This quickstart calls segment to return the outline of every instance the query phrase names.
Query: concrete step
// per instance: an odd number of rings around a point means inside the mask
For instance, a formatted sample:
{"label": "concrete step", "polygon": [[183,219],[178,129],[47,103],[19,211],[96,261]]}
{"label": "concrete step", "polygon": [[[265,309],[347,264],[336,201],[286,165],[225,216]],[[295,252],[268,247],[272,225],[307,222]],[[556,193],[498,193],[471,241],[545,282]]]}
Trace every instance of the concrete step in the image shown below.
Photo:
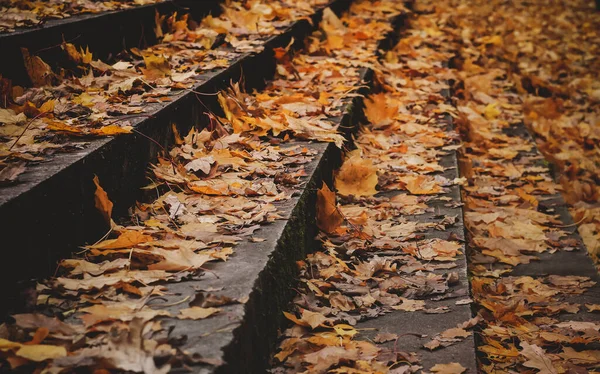
{"label": "concrete step", "polygon": [[[236,373],[261,373],[268,368],[271,353],[276,345],[278,333],[287,321],[282,314],[293,295],[297,270],[296,262],[314,249],[317,230],[315,223],[316,191],[323,182],[331,183],[334,170],[341,164],[341,150],[332,143],[297,142],[316,154],[315,158],[305,166],[307,178],[301,192],[285,203],[276,205],[283,219],[256,231],[254,236],[266,239],[260,243],[242,243],[236,247],[236,255],[224,262],[207,265],[214,273],[207,273],[201,281],[176,283],[169,286],[169,290],[178,296],[167,298],[169,302],[194,294],[198,287],[221,290],[217,294],[237,300],[248,300],[243,304],[223,306],[225,313],[206,320],[194,321],[167,320],[164,328],[171,328],[174,335],[188,335],[183,350],[207,358],[214,358],[216,364],[199,372]],[[329,119],[341,129],[348,129],[348,137],[357,128],[362,116],[362,96],[345,101],[343,115]],[[373,70],[362,68],[355,86],[362,86],[360,93],[366,95],[372,82]],[[380,49],[384,49],[396,35],[392,32],[379,42]],[[388,20],[397,28],[403,24],[404,15]],[[174,314],[182,307],[178,306],[168,310]]]}
{"label": "concrete step", "polygon": [[[146,171],[150,164],[155,161],[158,153],[168,148],[174,141],[172,123],[183,135],[194,125],[205,126],[208,122],[205,111],[222,112],[215,96],[201,93],[212,94],[228,87],[230,83],[244,76],[246,89],[260,88],[274,74],[275,65],[272,49],[286,46],[294,39],[293,49],[300,47],[304,39],[320,21],[323,7],[308,19],[298,20],[281,33],[264,41],[264,50],[259,53],[242,53],[226,68],[219,68],[201,76],[191,91],[182,91],[171,97],[171,102],[149,104],[145,117],[135,117],[130,120],[136,132],[115,137],[91,139],[85,148],[81,150],[56,154],[47,161],[28,167],[27,172],[20,176],[20,183],[1,188],[0,212],[3,222],[2,232],[6,239],[6,248],[20,248],[10,252],[0,266],[0,271],[4,293],[10,295],[16,281],[24,281],[53,274],[58,259],[63,258],[79,246],[95,241],[105,233],[106,228],[94,205],[95,186],[92,181],[94,174],[98,176],[115,205],[115,217],[127,217],[129,208],[141,197],[140,187],[146,184]],[[334,0],[329,5],[336,13],[346,9],[351,3],[347,0]],[[26,268],[16,270],[12,263],[30,263]],[[24,222],[28,222],[26,232],[34,235],[24,233]],[[31,263],[30,258],[37,259]]]}
{"label": "concrete step", "polygon": [[[419,311],[410,313],[386,309],[385,305],[377,304],[376,317],[369,314],[370,309],[358,311],[359,307],[337,318],[329,313],[329,301],[314,291],[314,287],[320,287],[320,293],[327,294],[334,290],[343,292],[332,280],[319,278],[317,264],[302,274],[302,281],[295,286],[304,296],[297,296],[288,311],[299,316],[298,307],[315,312],[321,312],[337,323],[350,323],[358,333],[352,340],[372,343],[380,333],[390,333],[399,338],[377,346],[390,361],[381,358],[381,363],[389,366],[397,359],[393,366],[399,372],[413,372],[417,366],[426,372],[437,364],[459,363],[467,373],[481,372],[478,348],[482,343],[480,327],[476,327],[467,338],[447,347],[434,350],[425,349],[423,345],[443,331],[461,325],[473,317],[481,309],[476,302],[456,303],[471,297],[471,264],[465,253],[472,255],[476,252],[464,224],[465,207],[442,200],[435,200],[427,204],[433,211],[423,214],[401,216],[406,220],[423,224],[435,222],[446,216],[457,216],[456,222],[443,230],[429,229],[420,234],[424,238],[454,239],[462,243],[461,250],[463,254],[456,258],[456,267],[435,273],[457,272],[459,278],[451,287],[448,297],[424,296],[417,299],[424,302],[429,309],[446,308],[448,313],[438,314]],[[579,312],[553,316],[560,321],[597,321],[597,315],[587,311],[583,304],[600,304],[600,293],[598,272],[589,257],[561,195],[557,193],[541,197],[537,211],[558,216],[558,227],[571,233],[560,240],[573,243],[571,250],[537,254],[538,260],[519,265],[499,278],[499,282],[512,277],[525,276],[541,279],[551,275],[588,277],[594,284],[580,294],[560,294],[561,302],[581,304]],[[273,373],[294,373],[312,369],[319,356],[322,370],[326,362],[334,362],[339,352],[331,351],[319,354],[318,334],[332,330],[324,328],[313,330],[307,327],[303,330],[296,324],[287,322],[286,327],[296,326],[295,330],[283,331],[281,348],[272,354],[291,354],[281,363],[274,357]],[[325,246],[317,245],[313,250],[336,254],[338,261],[344,261],[351,269],[359,261],[366,264],[375,257],[398,256],[402,251],[379,248],[364,240],[365,244],[354,248],[362,241],[355,237],[336,240],[336,236],[321,234],[330,240]],[[534,145],[531,152],[520,152],[520,156],[538,160],[530,166],[543,167],[546,180],[550,180],[547,164],[535,146],[535,141],[522,123],[512,124],[506,135],[523,138],[523,144]],[[446,171],[436,174],[452,180],[468,172],[465,163],[459,164],[457,150],[452,149],[438,161]],[[433,195],[437,198],[448,198],[452,203],[461,203],[461,194],[477,199],[478,189],[466,191],[458,186],[452,186],[447,193]],[[453,37],[444,38],[444,32],[437,33],[429,22],[416,23],[408,30],[419,34],[419,25],[427,24],[431,33],[430,43],[435,46],[450,45]],[[407,110],[401,113],[411,115],[423,113],[423,109],[411,101],[413,84],[397,88],[404,99]],[[444,73],[438,66],[429,69],[421,67],[410,69],[413,76],[435,77]],[[419,359],[409,370],[397,352],[415,352]],[[483,176],[491,174],[485,159],[475,157],[472,166]],[[343,213],[345,205],[369,206],[368,200],[355,199],[340,200],[340,208]],[[390,198],[406,192],[395,190],[377,193],[374,198]],[[452,117],[446,116],[446,133],[454,133]],[[448,100],[444,103],[452,108],[451,91],[447,89],[441,92]],[[507,268],[501,264],[490,261],[488,271]],[[371,284],[363,281],[360,285],[379,291],[374,279]],[[376,133],[378,128],[365,124],[368,133]],[[357,285],[358,280],[349,275],[348,285]],[[340,334],[340,344],[328,348],[347,347]],[[303,361],[302,354],[310,354],[312,362]],[[379,80],[393,79],[393,74],[389,72]],[[355,138],[360,149],[361,137],[360,132]],[[393,159],[403,155],[390,152],[389,156]],[[307,343],[307,338],[315,336],[314,344]],[[339,354],[341,365],[347,354]],[[313,281],[311,288],[305,284],[306,279]],[[349,250],[346,241],[352,241],[353,247]],[[484,299],[486,295],[477,295],[477,301]],[[399,270],[399,276],[410,277]],[[348,314],[359,322],[348,319]],[[438,118],[432,123],[441,123]],[[386,313],[377,313],[382,308]],[[429,83],[440,82],[430,79]],[[304,263],[310,263],[310,256]],[[334,311],[341,312],[332,305]],[[369,138],[363,142],[369,144]]]}
{"label": "concrete step", "polygon": [[[333,144],[298,140],[294,142],[316,156],[304,168],[307,175],[301,188],[292,198],[282,203],[275,203],[280,219],[255,231],[252,236],[263,239],[259,242],[246,241],[235,246],[235,252],[227,261],[206,263],[203,268],[203,273],[175,283],[166,284],[166,291],[160,299],[160,305],[151,305],[175,316],[193,300],[200,291],[239,301],[221,307],[221,312],[204,320],[183,320],[175,318],[162,318],[163,333],[166,339],[178,342],[178,348],[197,361],[190,363],[193,372],[204,373],[262,373],[268,366],[269,357],[276,344],[278,328],[285,322],[282,312],[292,294],[297,260],[302,258],[314,247],[316,232],[314,213],[316,201],[316,190],[323,180],[331,182],[333,169],[340,164],[341,150]],[[362,97],[350,95],[340,104],[341,115],[327,120],[343,129],[356,129],[361,113]],[[357,93],[366,94],[373,74],[369,68],[348,67],[353,63],[351,53],[346,53],[340,64],[340,69],[353,78]],[[318,23],[318,15],[313,19],[314,25],[309,27],[307,22],[303,22],[287,34],[272,41],[268,49],[287,45],[293,35],[297,46],[302,45],[305,37]],[[274,68],[270,51],[263,58],[253,57],[254,70],[245,67],[244,71],[260,72]],[[116,206],[127,200],[118,197],[122,193],[133,193],[114,188],[114,182],[106,178],[109,197],[117,196]],[[385,48],[395,36],[393,32],[388,35],[382,35],[379,44],[373,42],[371,53],[376,55],[378,47]],[[402,25],[403,15],[393,17],[389,15],[379,21],[391,23],[396,29]],[[347,1],[338,1],[330,5],[338,15],[351,4]],[[97,173],[106,163],[114,167],[115,156],[111,154],[110,162],[95,162],[93,172]],[[142,184],[123,184],[120,189],[134,190]],[[80,197],[90,199],[84,203],[93,205],[93,189],[89,189],[89,195]],[[143,156],[128,148],[127,152],[139,159]],[[98,214],[91,205],[89,212],[90,217]],[[166,117],[162,119],[168,124],[173,118]],[[84,172],[86,164],[82,163],[80,172]],[[171,131],[163,124],[164,132]],[[216,110],[216,102],[210,108]]]}
{"label": "concrete step", "polygon": [[[412,68],[411,57],[402,54],[394,67],[384,71],[376,80],[385,83],[387,88],[380,94],[400,104],[400,111],[407,124],[430,124],[431,128],[444,133],[444,152],[440,151],[443,146],[423,143],[417,140],[420,134],[400,131],[396,135],[363,120],[362,131],[355,135],[356,147],[368,149],[372,142],[375,149],[379,150],[376,139],[386,139],[387,153],[384,145],[380,152],[396,167],[378,166],[379,181],[387,179],[394,181],[400,174],[441,177],[451,182],[442,192],[418,196],[425,205],[425,211],[413,214],[400,214],[400,222],[416,223],[424,228],[395,239],[384,234],[383,239],[388,238],[381,247],[373,243],[379,237],[364,239],[353,236],[347,238],[321,233],[321,237],[329,240],[326,245],[319,243],[312,250],[336,254],[351,270],[358,264],[388,258],[400,267],[409,263],[406,257],[422,265],[431,261],[419,254],[411,255],[393,244],[401,242],[418,246],[422,240],[433,239],[447,240],[459,244],[459,253],[448,263],[451,268],[423,269],[425,275],[456,278],[447,283],[448,290],[440,294],[428,294],[417,296],[405,296],[411,301],[422,302],[427,310],[406,311],[394,309],[378,302],[374,307],[362,308],[357,303],[354,309],[336,318],[336,313],[326,315],[337,323],[349,323],[358,333],[351,340],[372,344],[379,333],[393,334],[396,338],[376,345],[378,357],[366,363],[362,370],[376,370],[371,364],[376,361],[387,367],[391,365],[400,372],[413,352],[419,361],[412,363],[427,372],[437,364],[458,363],[470,373],[477,372],[474,333],[444,348],[431,350],[424,348],[436,335],[466,323],[473,317],[468,299],[470,295],[460,186],[452,183],[459,175],[457,156],[457,140],[452,117],[447,113],[454,113],[449,92],[450,85],[446,77],[447,71],[437,66]],[[365,209],[399,196],[416,196],[396,184],[377,193],[373,198],[339,198],[341,212],[347,206],[359,206]],[[330,303],[301,281],[296,287],[307,296],[296,296],[294,302],[302,308],[319,313],[315,300],[324,311]],[[428,162],[439,165],[443,171],[434,172],[405,170],[406,165],[392,160],[402,160],[405,154],[412,154],[428,155]],[[272,373],[293,373],[314,367],[309,363],[299,364],[303,359],[299,356],[298,361],[283,362],[273,359]],[[319,355],[321,349],[328,349],[315,343],[314,352],[301,343],[311,336],[331,329],[312,330],[305,328],[305,335],[294,329],[292,340],[299,337],[298,350]],[[385,271],[368,281],[349,275],[348,286],[360,285],[370,289],[367,294],[380,292],[378,279],[388,279]],[[400,45],[412,45],[410,35],[421,33],[418,23],[412,23],[410,17],[405,31],[400,36]],[[326,294],[332,291],[339,291],[349,300],[354,299],[333,281],[314,276],[314,284],[329,283],[335,286],[322,286],[321,291]],[[409,285],[416,270],[399,270],[394,274]],[[393,82],[408,76],[415,76],[415,80],[405,86]],[[394,209],[377,211],[373,207],[373,215],[394,215]],[[377,165],[382,161],[368,151],[365,157]],[[428,93],[429,84],[444,87],[439,91]],[[417,77],[428,77],[427,82],[416,83]],[[429,159],[432,152],[442,152],[433,160]],[[322,352],[323,362],[328,362],[326,350]],[[443,43],[443,38],[431,41],[436,45]],[[407,150],[393,150],[401,145],[406,145]],[[297,312],[297,307],[290,307],[287,312]],[[308,270],[302,277],[311,280]],[[416,44],[415,50],[428,47]],[[443,223],[453,216],[456,221]],[[347,241],[352,243],[353,247],[346,247]],[[351,232],[354,225],[346,224]],[[282,339],[290,336],[284,331]],[[295,326],[288,321],[286,327]],[[333,311],[339,312],[332,304]]]}
{"label": "concrete step", "polygon": [[187,0],[165,0],[159,2],[119,10],[96,13],[79,14],[66,18],[49,20],[38,26],[24,27],[18,28],[13,32],[0,33],[0,44],[3,50],[3,57],[0,61],[0,71],[4,78],[10,78],[15,85],[29,85],[29,79],[23,63],[21,48],[27,48],[30,52],[40,56],[43,60],[53,66],[55,61],[62,57],[60,46],[63,40],[84,47],[89,47],[95,57],[104,60],[122,51],[133,47],[142,48],[157,43],[156,36],[154,32],[156,14],[189,13],[193,19],[199,20],[209,13],[215,15],[220,13],[220,0],[211,0],[199,2]]}

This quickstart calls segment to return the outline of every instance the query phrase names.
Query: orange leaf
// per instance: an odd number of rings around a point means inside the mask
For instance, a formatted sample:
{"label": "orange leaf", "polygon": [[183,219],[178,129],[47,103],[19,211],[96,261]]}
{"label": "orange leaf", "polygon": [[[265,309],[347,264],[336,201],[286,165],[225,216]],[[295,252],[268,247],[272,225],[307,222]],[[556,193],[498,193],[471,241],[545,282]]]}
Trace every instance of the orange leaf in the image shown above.
{"label": "orange leaf", "polygon": [[343,223],[344,219],[337,206],[335,193],[328,188],[327,184],[323,183],[323,186],[317,192],[317,206],[316,211],[317,227],[327,233],[333,233]]}
{"label": "orange leaf", "polygon": [[131,133],[132,127],[133,126],[106,125],[98,129],[92,129],[89,131],[93,134],[98,135],[102,135],[104,136],[122,134],[127,133]]}
{"label": "orange leaf", "polygon": [[153,240],[152,236],[143,234],[142,232],[133,230],[125,230],[115,239],[105,240],[95,245],[89,246],[91,248],[105,250],[111,249],[112,250],[116,249],[131,248],[139,244],[151,241]]}
{"label": "orange leaf", "polygon": [[96,186],[95,197],[95,206],[100,212],[109,225],[111,225],[112,219],[111,219],[113,204],[110,200],[106,192],[100,185],[99,178],[95,175],[93,181]]}
{"label": "orange leaf", "polygon": [[377,193],[376,187],[378,182],[377,169],[370,159],[364,159],[361,157],[360,150],[356,150],[350,153],[350,157],[345,160],[336,177],[335,181],[335,185],[339,193],[346,196],[352,195],[357,196],[371,196]]}

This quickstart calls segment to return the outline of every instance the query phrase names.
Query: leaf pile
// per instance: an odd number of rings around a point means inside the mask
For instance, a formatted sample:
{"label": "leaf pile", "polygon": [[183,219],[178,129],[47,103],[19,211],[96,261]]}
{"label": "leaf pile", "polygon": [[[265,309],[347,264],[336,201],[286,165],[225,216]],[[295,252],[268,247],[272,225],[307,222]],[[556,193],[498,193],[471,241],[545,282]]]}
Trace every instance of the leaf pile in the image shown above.
{"label": "leaf pile", "polygon": [[59,0],[42,1],[38,0],[31,1],[21,0],[5,0],[0,3],[0,33],[11,32],[18,28],[31,27],[39,26],[48,21],[54,19],[62,19],[81,14],[90,14],[131,8],[137,6],[156,3],[163,0],[127,0],[109,1],[87,0],[80,0],[76,2],[67,2]]}
{"label": "leaf pile", "polygon": [[[441,239],[439,234],[455,223],[456,216],[435,215],[434,204],[454,205],[447,193],[452,185],[463,182],[446,177],[440,160],[456,147],[457,135],[449,129],[447,115],[457,113],[440,93],[449,86],[446,82],[453,74],[439,62],[449,59],[445,38],[434,27],[418,20],[414,29],[409,30],[395,47],[382,58],[376,80],[381,86],[381,92],[365,98],[365,114],[369,122],[363,126],[355,141],[356,150],[349,152],[335,179],[338,198],[325,184],[318,193],[317,218],[322,248],[299,263],[301,286],[292,311],[284,315],[295,324],[283,333],[279,350],[274,357],[278,366],[272,372],[291,373],[301,372],[320,373],[399,373],[416,372],[423,368],[416,352],[403,352],[399,335],[381,331],[372,341],[358,338],[361,333],[356,323],[391,313],[446,313],[451,309],[431,307],[427,301],[448,297],[459,283],[459,274],[452,270],[463,256],[463,245],[452,237]],[[457,343],[471,335],[466,329],[473,327],[476,321],[468,321],[441,333],[423,344],[423,349],[434,350]],[[440,363],[429,370],[442,373],[461,373],[466,369],[457,363]],[[392,349],[378,345],[395,340],[399,349]],[[425,40],[420,27],[429,27],[430,33]]]}
{"label": "leaf pile", "polygon": [[[219,17],[207,16],[197,27],[186,15],[157,16],[155,32],[163,42],[143,50],[134,48],[121,55],[119,60],[108,62],[96,60],[88,49],[64,42],[61,48],[73,65],[53,69],[39,57],[23,50],[24,61],[34,87],[12,87],[8,79],[0,77],[3,97],[0,114],[0,184],[14,183],[29,163],[43,161],[54,152],[85,148],[82,137],[109,136],[132,132],[136,123],[151,116],[167,104],[207,80],[211,71],[226,68],[246,52],[260,52],[265,39],[281,32],[292,23],[313,13],[313,7],[324,5],[326,0],[265,2],[255,0],[249,3],[229,2],[223,6],[223,11]],[[225,42],[219,42],[221,36],[225,36]]]}

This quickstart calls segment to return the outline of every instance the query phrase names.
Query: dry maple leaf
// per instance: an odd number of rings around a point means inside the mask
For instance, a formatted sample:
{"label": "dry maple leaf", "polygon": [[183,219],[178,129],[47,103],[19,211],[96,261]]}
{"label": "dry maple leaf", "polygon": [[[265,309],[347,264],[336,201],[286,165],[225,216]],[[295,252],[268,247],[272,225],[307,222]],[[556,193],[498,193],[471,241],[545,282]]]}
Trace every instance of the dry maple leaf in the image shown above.
{"label": "dry maple leaf", "polygon": [[39,362],[66,356],[67,354],[67,350],[61,346],[41,344],[23,344],[0,338],[0,351],[8,351],[17,356],[32,361]]}
{"label": "dry maple leaf", "polygon": [[335,182],[335,186],[338,192],[343,195],[348,196],[352,195],[357,196],[371,196],[377,193],[376,187],[378,182],[377,169],[373,164],[372,160],[362,157],[360,150],[356,150],[349,153],[349,155],[336,175]]}
{"label": "dry maple leaf", "polygon": [[330,234],[335,232],[340,226],[344,222],[344,218],[337,206],[336,196],[334,192],[329,189],[326,183],[323,183],[322,187],[317,192],[316,220],[318,228]]}
{"label": "dry maple leaf", "polygon": [[[134,230],[124,230],[119,232],[119,236],[115,239],[108,239],[87,247],[87,248],[103,250],[114,250],[118,249],[131,248],[139,244],[149,242],[153,240],[152,236],[144,234],[143,232]],[[109,204],[110,208],[112,208],[112,203]],[[109,200],[104,200],[109,202]]]}
{"label": "dry maple leaf", "polygon": [[442,187],[438,184],[432,176],[423,175],[419,175],[415,176],[411,175],[398,178],[400,182],[404,183],[406,189],[412,194],[418,195],[421,194],[435,194],[439,193],[443,191]]}
{"label": "dry maple leaf", "polygon": [[391,341],[396,341],[394,340],[398,339],[398,335],[393,333],[383,332],[382,333],[378,333],[372,340],[376,343],[383,343]]}
{"label": "dry maple leaf", "polygon": [[364,102],[365,108],[364,112],[371,125],[375,128],[383,127],[391,124],[398,111],[398,106],[388,103],[388,96],[384,92],[377,94],[368,96]]}
{"label": "dry maple leaf", "polygon": [[519,353],[527,359],[523,364],[526,367],[538,369],[540,374],[558,374],[557,369],[553,367],[552,361],[550,358],[542,348],[534,344],[530,344],[525,341],[521,341],[520,345],[522,349]]}
{"label": "dry maple leaf", "polygon": [[32,56],[26,48],[21,48],[26,70],[31,80],[32,84],[36,87],[40,87],[52,85],[55,75],[48,64],[47,64],[38,56]]}
{"label": "dry maple leaf", "polygon": [[293,314],[287,312],[283,312],[286,318],[301,326],[312,327],[310,328],[314,329],[320,326],[329,319],[322,314],[317,312],[313,312],[306,309],[301,309],[301,318],[298,318]]}

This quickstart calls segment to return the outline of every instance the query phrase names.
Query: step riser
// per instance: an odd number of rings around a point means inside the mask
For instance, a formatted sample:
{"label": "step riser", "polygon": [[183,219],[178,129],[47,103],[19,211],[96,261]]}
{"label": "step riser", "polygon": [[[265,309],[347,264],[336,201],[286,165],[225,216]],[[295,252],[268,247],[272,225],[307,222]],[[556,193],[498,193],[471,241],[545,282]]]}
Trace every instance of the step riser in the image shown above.
{"label": "step riser", "polygon": [[60,20],[50,20],[38,28],[21,29],[11,33],[0,34],[0,42],[3,52],[3,57],[0,61],[0,72],[4,78],[12,79],[14,85],[29,86],[30,81],[24,66],[20,48],[28,48],[30,52],[40,56],[46,62],[54,67],[59,66],[67,60],[60,46],[63,40],[85,48],[87,46],[95,58],[104,60],[126,49],[135,47],[141,48],[156,44],[156,36],[154,32],[155,22],[155,14],[189,13],[194,20],[200,20],[207,14],[220,14],[220,0],[212,0],[197,2],[186,0],[169,0],[164,2],[118,11],[79,15]]}

